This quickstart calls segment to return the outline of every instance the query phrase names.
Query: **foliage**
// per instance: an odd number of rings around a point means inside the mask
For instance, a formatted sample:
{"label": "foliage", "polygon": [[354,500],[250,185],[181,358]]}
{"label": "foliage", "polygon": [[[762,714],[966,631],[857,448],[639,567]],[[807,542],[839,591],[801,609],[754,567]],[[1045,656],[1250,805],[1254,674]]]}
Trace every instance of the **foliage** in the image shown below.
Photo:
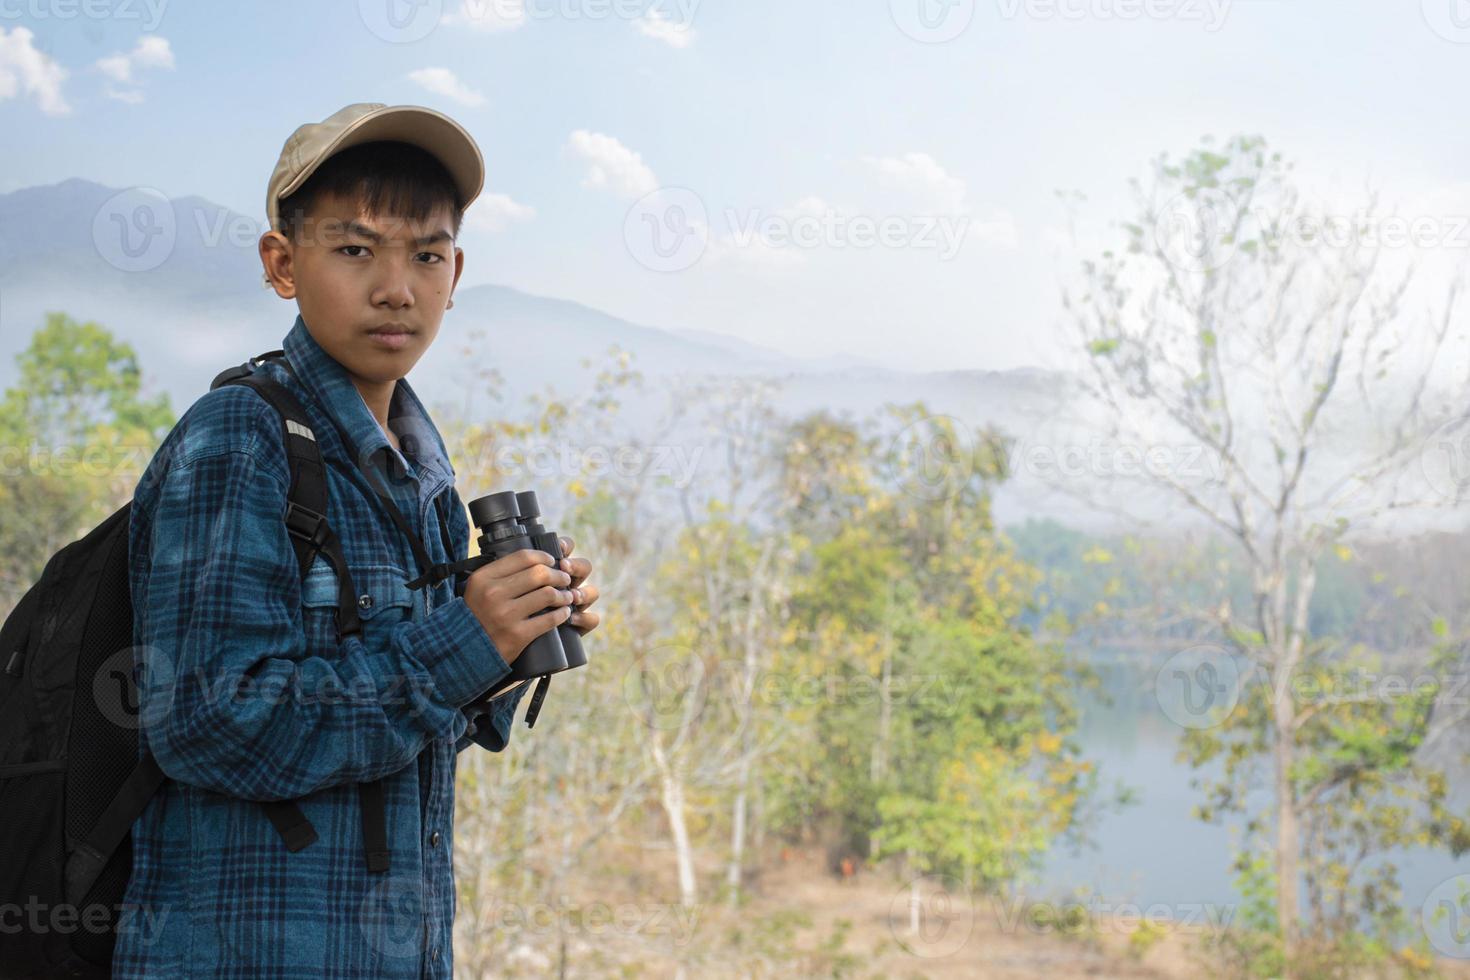
{"label": "foliage", "polygon": [[142,394],[142,372],[132,347],[95,322],[78,323],[63,313],[50,313],[17,360],[19,378],[0,400],[0,549],[8,557],[0,576],[0,605],[9,608],[38,576],[52,553],[84,533],[128,499],[154,451],[175,422],[166,394],[148,398]]}

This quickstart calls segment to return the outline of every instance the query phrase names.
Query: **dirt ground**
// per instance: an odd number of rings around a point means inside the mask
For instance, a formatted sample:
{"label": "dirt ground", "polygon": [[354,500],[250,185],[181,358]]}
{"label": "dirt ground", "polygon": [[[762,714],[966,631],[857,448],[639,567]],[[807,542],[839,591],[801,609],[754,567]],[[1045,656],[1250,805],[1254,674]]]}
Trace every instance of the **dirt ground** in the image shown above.
{"label": "dirt ground", "polygon": [[[456,969],[456,975],[492,977],[556,976],[558,947],[566,951],[566,977],[651,977],[697,980],[708,978],[831,977],[948,980],[955,978],[996,978],[1188,980],[1222,974],[1208,960],[1202,944],[1214,926],[1208,921],[1162,924],[1143,945],[1130,940],[1139,926],[1138,910],[1090,908],[1084,917],[1058,924],[1055,907],[1042,901],[968,900],[926,878],[918,891],[882,872],[861,868],[847,881],[829,872],[820,852],[789,850],[753,877],[746,901],[737,910],[709,895],[691,915],[647,897],[676,894],[665,860],[629,855],[617,889],[609,889],[603,875],[599,886],[571,889],[582,896],[594,894],[612,914],[634,913],[621,925],[590,926],[585,920],[565,930],[560,941],[546,931],[529,938],[484,974]],[[1442,959],[1437,965],[1445,978],[1470,980],[1470,963]],[[718,867],[700,868],[702,888],[719,879]],[[1077,913],[1083,906],[1069,903],[1061,908]]]}

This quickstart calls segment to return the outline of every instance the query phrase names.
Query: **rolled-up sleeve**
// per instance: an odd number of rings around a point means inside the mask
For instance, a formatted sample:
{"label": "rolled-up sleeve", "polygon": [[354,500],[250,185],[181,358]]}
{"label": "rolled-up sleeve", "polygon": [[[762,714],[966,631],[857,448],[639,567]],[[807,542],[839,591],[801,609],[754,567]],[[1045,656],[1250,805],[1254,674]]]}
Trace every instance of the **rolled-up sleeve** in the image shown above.
{"label": "rolled-up sleeve", "polygon": [[134,596],[140,662],[140,729],[161,770],[176,780],[251,800],[295,799],[334,784],[378,780],[411,764],[433,738],[461,739],[469,723],[461,708],[510,672],[493,643],[461,597],[436,607],[421,619],[391,624],[391,635],[371,653],[358,636],[346,636],[332,659],[310,654],[303,617],[300,567],[282,516],[288,503],[284,458],[263,461],[248,442],[244,447],[193,454],[170,468],[162,481],[147,533],[151,558],[143,596]]}
{"label": "rolled-up sleeve", "polygon": [[471,744],[478,744],[491,752],[501,752],[507,747],[518,705],[528,689],[535,686],[536,680],[531,680],[491,699],[480,699],[465,706],[463,711],[473,726],[456,742],[456,752],[461,752]]}
{"label": "rolled-up sleeve", "polygon": [[[517,707],[532,683],[526,683],[492,698],[476,697],[462,708],[469,727],[456,743],[456,752],[461,752],[471,744],[478,744],[492,752],[502,752],[508,744]],[[452,560],[462,560],[468,556],[469,540],[472,532],[464,502],[453,485],[447,490],[448,500],[447,516],[450,540],[456,549]],[[462,596],[468,577],[464,572],[456,575],[454,591],[456,596]]]}

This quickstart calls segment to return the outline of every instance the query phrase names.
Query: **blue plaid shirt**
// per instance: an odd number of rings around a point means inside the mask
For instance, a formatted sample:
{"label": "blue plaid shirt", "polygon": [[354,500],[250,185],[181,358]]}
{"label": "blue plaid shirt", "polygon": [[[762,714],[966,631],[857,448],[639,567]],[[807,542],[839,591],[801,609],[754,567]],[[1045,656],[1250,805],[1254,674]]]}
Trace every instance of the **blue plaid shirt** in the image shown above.
{"label": "blue plaid shirt", "polygon": [[[328,471],[329,522],[340,538],[359,599],[362,633],[337,643],[334,615],[338,594],[336,572],[320,555],[303,579],[283,518],[290,475],[279,416],[255,391],[239,386],[220,387],[195,401],[163,444],[138,484],[130,520],[130,572],[139,685],[140,750],[150,750],[169,778],[133,827],[133,864],[114,959],[116,977],[376,977],[450,977],[455,896],[452,862],[456,754],[470,744],[467,706],[510,671],[451,580],[417,592],[405,587],[420,572],[409,544],[373,495],[389,492],[436,563],[467,557],[470,529],[443,441],[407,380],[397,382],[388,421],[403,450],[395,451],[343,368],[317,344],[299,315],[282,344],[300,384],[278,363],[262,367],[295,393],[307,411]],[[390,872],[375,875],[366,869],[357,783],[385,779]],[[257,801],[295,799],[320,836],[311,846],[290,853]],[[493,751],[504,749],[524,685],[496,699],[481,723]],[[454,555],[445,555],[435,500],[446,506]],[[357,447],[355,462],[325,413],[331,414]]]}

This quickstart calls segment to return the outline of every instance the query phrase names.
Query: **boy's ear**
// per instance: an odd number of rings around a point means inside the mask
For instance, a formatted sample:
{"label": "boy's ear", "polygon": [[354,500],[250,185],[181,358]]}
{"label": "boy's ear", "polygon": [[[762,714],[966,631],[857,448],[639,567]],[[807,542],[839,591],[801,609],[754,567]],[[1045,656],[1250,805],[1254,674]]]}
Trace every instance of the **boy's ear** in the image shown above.
{"label": "boy's ear", "polygon": [[274,230],[263,234],[258,244],[258,249],[263,267],[263,283],[268,288],[273,288],[281,298],[290,299],[295,297],[294,281],[291,275],[291,244],[284,234]]}
{"label": "boy's ear", "polygon": [[456,245],[454,249],[454,260],[455,266],[453,278],[450,289],[451,297],[447,302],[445,309],[448,310],[453,308],[454,302],[452,294],[460,279],[463,271],[464,263],[464,255],[462,247]]}

